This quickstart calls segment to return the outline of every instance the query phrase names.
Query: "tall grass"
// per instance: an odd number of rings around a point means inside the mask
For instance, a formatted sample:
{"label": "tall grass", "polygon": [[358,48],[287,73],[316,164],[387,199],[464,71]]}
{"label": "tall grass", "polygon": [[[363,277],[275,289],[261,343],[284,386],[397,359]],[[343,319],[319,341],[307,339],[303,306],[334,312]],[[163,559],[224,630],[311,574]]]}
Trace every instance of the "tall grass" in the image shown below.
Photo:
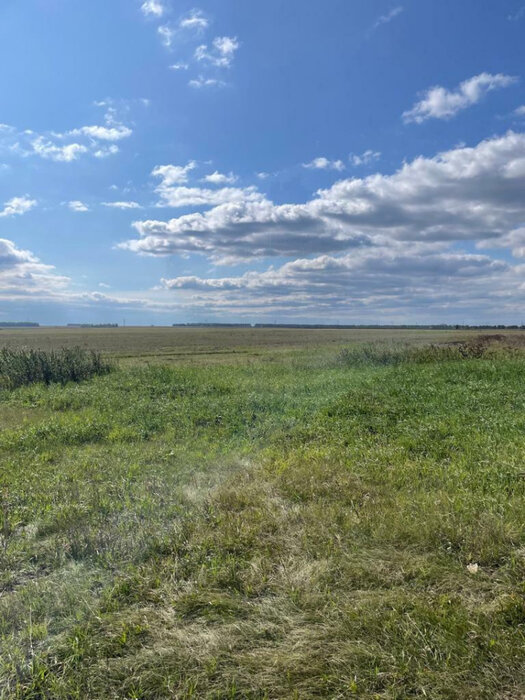
{"label": "tall grass", "polygon": [[95,375],[107,374],[111,369],[111,363],[104,359],[100,353],[76,347],[57,350],[18,349],[2,348],[0,352],[0,389],[12,389],[22,386],[37,383],[42,383],[46,384],[55,383],[65,384],[70,381],[77,382],[87,379]]}
{"label": "tall grass", "polygon": [[356,345],[342,350],[338,357],[338,363],[344,366],[364,367],[371,366],[389,366],[409,363],[420,364],[477,359],[487,358],[501,359],[524,354],[525,347],[521,345],[513,345],[500,341],[499,336],[487,336],[465,342],[442,344],[430,344],[418,347],[404,343],[389,343],[379,342]]}

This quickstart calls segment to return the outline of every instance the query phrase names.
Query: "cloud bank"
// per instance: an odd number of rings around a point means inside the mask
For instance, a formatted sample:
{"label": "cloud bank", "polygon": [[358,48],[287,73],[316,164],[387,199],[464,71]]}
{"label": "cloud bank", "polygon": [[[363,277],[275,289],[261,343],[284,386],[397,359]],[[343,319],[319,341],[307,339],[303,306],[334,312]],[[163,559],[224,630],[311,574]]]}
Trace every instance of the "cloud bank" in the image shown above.
{"label": "cloud bank", "polygon": [[419,157],[403,166],[393,175],[374,174],[368,177],[343,179],[327,189],[319,190],[314,198],[302,204],[274,204],[254,187],[210,189],[177,186],[171,172],[180,173],[176,165],[153,171],[163,179],[157,190],[163,206],[210,206],[209,211],[190,213],[167,220],[148,219],[135,222],[134,227],[140,237],[125,241],[121,247],[139,253],[157,256],[199,252],[213,260],[230,259],[246,260],[275,256],[300,256],[341,252],[356,246],[374,246],[385,241],[423,241],[431,243],[461,241],[493,241],[495,245],[525,221],[525,134],[510,131],[503,136],[488,139],[473,147],[459,147],[430,158]]}
{"label": "cloud bank", "polygon": [[[241,275],[181,276],[162,279],[161,290],[183,308],[248,316],[281,313],[288,318],[318,318],[368,320],[375,318],[457,318],[462,322],[482,313],[516,318],[525,300],[524,264],[519,261],[525,254],[525,134],[510,132],[475,145],[455,148],[430,158],[419,157],[404,165],[394,174],[342,179],[304,203],[275,204],[255,188],[228,187],[212,190],[225,200],[215,206],[206,189],[162,183],[157,192],[174,206],[183,201],[210,208],[165,220],[138,220],[133,225],[139,236],[123,242],[119,247],[139,254],[157,256],[199,254],[220,265],[276,259],[265,271],[248,271]],[[518,261],[511,262],[508,254],[499,259],[497,250],[510,252]]]}

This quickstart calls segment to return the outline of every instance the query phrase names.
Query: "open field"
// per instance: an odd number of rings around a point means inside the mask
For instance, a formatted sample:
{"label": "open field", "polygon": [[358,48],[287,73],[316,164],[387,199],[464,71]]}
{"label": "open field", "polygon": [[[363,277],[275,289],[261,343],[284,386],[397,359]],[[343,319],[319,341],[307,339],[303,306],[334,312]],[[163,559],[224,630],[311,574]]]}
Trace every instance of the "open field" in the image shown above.
{"label": "open field", "polygon": [[[193,699],[354,698],[400,700],[405,698],[518,700],[525,697],[525,357],[518,332],[501,339],[476,340],[480,334],[427,332],[153,329],[0,330],[0,345],[51,348],[82,345],[115,357],[115,371],[80,382],[47,385],[36,383],[0,392],[0,698]],[[465,338],[467,345],[444,345]],[[429,351],[428,342],[444,344]]]}
{"label": "open field", "polygon": [[106,353],[123,360],[137,361],[190,362],[207,364],[211,362],[250,361],[254,358],[301,349],[312,351],[341,347],[348,344],[384,341],[418,343],[443,341],[475,336],[477,331],[380,330],[292,329],[263,329],[134,327],[78,329],[41,327],[28,329],[0,329],[0,347],[24,347],[46,349],[70,348],[79,346]]}

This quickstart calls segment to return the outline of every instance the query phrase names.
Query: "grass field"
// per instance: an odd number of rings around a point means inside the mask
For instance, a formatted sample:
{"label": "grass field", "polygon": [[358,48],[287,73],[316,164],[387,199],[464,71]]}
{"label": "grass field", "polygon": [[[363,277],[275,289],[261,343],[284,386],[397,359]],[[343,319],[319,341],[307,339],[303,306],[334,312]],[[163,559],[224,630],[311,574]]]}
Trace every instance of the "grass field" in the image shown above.
{"label": "grass field", "polygon": [[478,342],[474,334],[421,332],[154,329],[62,330],[0,331],[0,346],[52,349],[82,345],[114,357],[114,371],[84,381],[45,385],[39,382],[0,392],[0,698],[179,699],[405,698],[515,700],[525,699],[525,358],[519,333]]}
{"label": "grass field", "polygon": [[273,329],[183,328],[157,327],[147,328],[135,327],[78,329],[41,327],[28,329],[0,329],[0,347],[51,349],[82,347],[107,353],[125,362],[140,363],[152,362],[204,364],[230,362],[250,362],[261,357],[268,359],[298,350],[311,351],[324,351],[350,344],[373,342],[379,338],[383,341],[418,343],[440,341],[475,336],[477,332],[374,330],[348,330],[326,329],[310,330],[277,328]]}

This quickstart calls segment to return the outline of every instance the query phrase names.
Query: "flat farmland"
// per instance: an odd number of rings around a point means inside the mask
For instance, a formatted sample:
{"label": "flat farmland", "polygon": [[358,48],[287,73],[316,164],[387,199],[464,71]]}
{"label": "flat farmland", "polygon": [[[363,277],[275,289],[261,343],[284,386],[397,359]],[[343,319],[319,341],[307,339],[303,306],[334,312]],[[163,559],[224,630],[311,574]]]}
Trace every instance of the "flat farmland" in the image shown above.
{"label": "flat farmland", "polygon": [[478,335],[479,331],[379,330],[348,329],[215,328],[147,327],[85,328],[42,327],[22,329],[0,329],[0,347],[53,349],[78,346],[95,350],[123,359],[131,358],[149,360],[157,358],[167,362],[208,362],[228,360],[241,361],[262,355],[300,350],[336,349],[351,344],[382,342],[432,343],[461,339]]}
{"label": "flat farmland", "polygon": [[[18,371],[16,385],[4,376],[0,391],[0,698],[41,699],[314,699],[318,698],[516,700],[525,697],[525,440],[525,357],[522,334],[408,331],[134,328],[110,329],[56,329],[0,330],[0,346],[6,347],[3,373]],[[26,347],[43,350],[37,355],[16,350]]]}

